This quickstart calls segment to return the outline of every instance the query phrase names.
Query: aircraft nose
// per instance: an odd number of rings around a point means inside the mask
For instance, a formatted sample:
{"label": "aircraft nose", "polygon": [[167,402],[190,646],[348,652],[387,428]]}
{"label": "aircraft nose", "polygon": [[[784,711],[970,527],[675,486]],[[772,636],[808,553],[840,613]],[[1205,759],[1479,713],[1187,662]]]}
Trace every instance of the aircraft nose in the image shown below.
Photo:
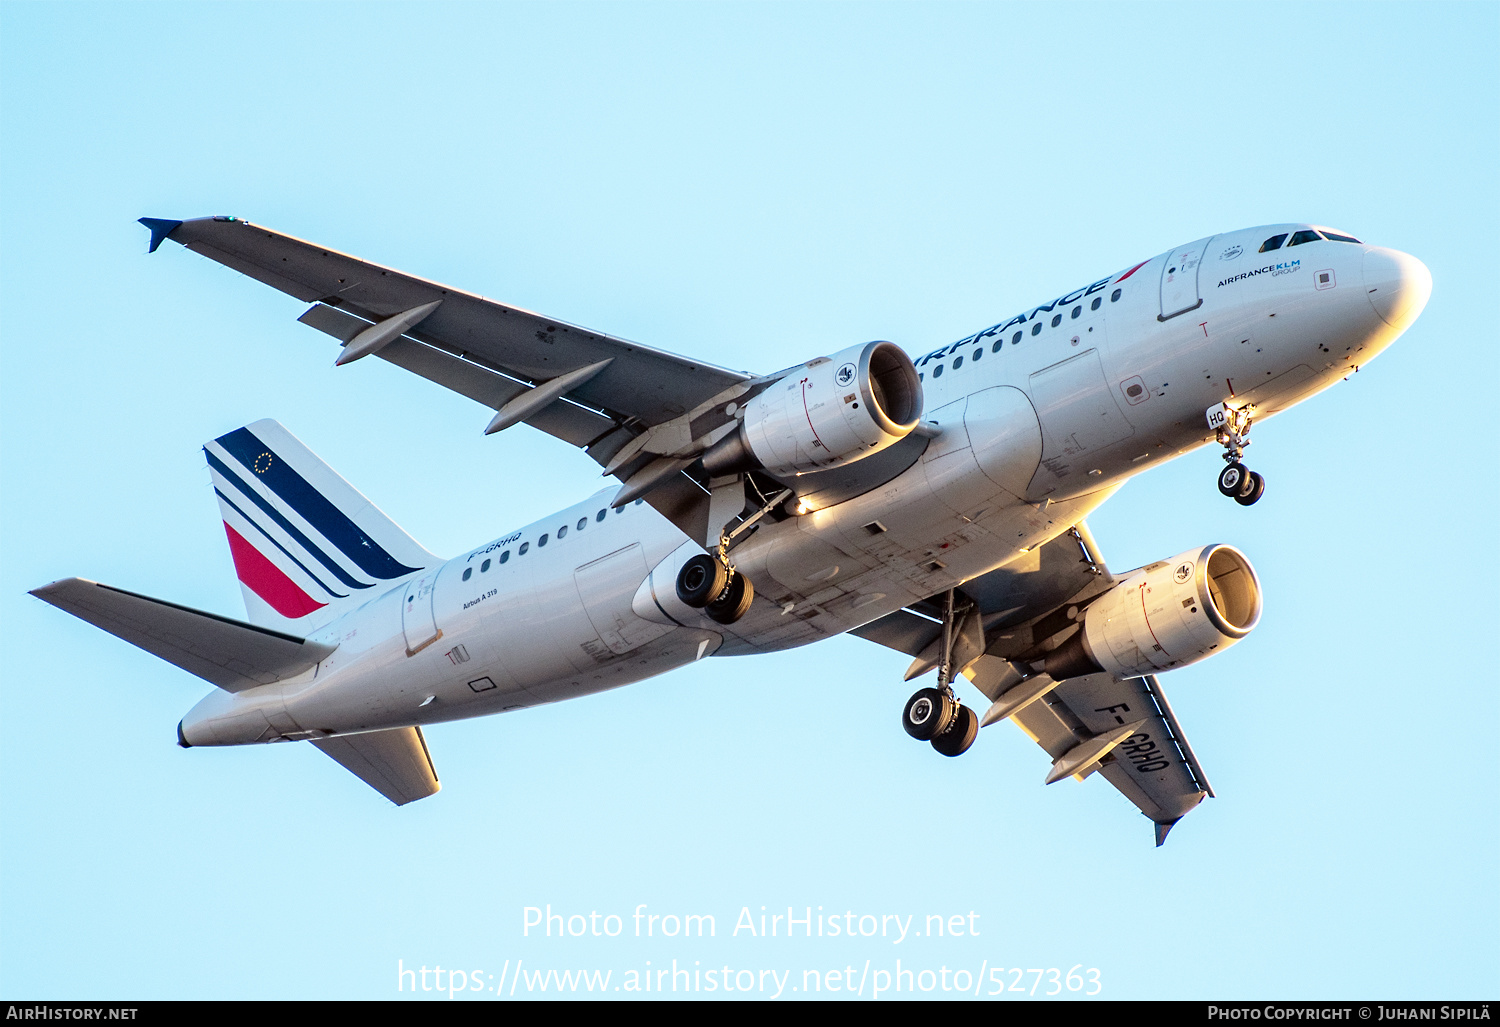
{"label": "aircraft nose", "polygon": [[1363,262],[1363,277],[1368,299],[1379,317],[1394,328],[1403,329],[1411,324],[1425,307],[1431,294],[1432,280],[1428,268],[1417,258],[1396,250],[1374,247],[1366,251]]}

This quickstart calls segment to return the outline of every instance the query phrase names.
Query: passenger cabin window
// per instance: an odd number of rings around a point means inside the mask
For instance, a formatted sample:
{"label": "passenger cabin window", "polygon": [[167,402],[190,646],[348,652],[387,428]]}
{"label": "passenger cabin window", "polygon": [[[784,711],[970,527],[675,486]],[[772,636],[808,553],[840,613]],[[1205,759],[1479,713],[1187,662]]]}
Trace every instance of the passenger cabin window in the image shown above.
{"label": "passenger cabin window", "polygon": [[595,520],[601,523],[606,519],[607,513],[607,509],[600,509],[596,515]]}
{"label": "passenger cabin window", "polygon": [[538,544],[539,548],[543,547],[547,544],[549,539],[549,535],[544,533],[538,540]]}
{"label": "passenger cabin window", "polygon": [[588,517],[581,517],[576,524],[576,530],[580,531],[585,528],[588,521]]}
{"label": "passenger cabin window", "polygon": [[971,356],[971,360],[975,361],[979,360],[982,356],[983,352],[983,348],[982,347],[975,350]]}
{"label": "passenger cabin window", "polygon": [[1267,238],[1258,251],[1262,253],[1273,251],[1279,249],[1287,237],[1286,232]]}
{"label": "passenger cabin window", "polygon": [[1012,345],[1018,344],[1021,340],[1023,336],[1023,332],[1018,330],[1013,334],[1011,341]]}
{"label": "passenger cabin window", "polygon": [[1032,325],[1031,334],[1034,336],[1038,335],[1042,329],[1043,325],[1039,322],[1037,322]]}
{"label": "passenger cabin window", "polygon": [[935,379],[942,376],[944,369],[944,365],[938,364],[932,372]]}
{"label": "passenger cabin window", "polygon": [[1294,234],[1286,246],[1290,247],[1323,239],[1318,232],[1310,230],[1302,230]]}
{"label": "passenger cabin window", "polygon": [[465,569],[462,576],[462,580],[467,581],[472,577],[473,572],[473,568],[470,567]]}
{"label": "passenger cabin window", "polygon": [[1322,234],[1325,239],[1332,241],[1337,241],[1356,244],[1362,244],[1361,241],[1353,237],[1324,230]]}
{"label": "passenger cabin window", "polygon": [[964,359],[961,355],[954,358],[952,366],[956,370],[962,367]]}
{"label": "passenger cabin window", "polygon": [[[1003,338],[995,341],[992,346],[992,352],[999,352],[1004,343]],[[1019,338],[1019,332],[1016,337]],[[976,360],[977,358],[977,352],[976,354]]]}
{"label": "passenger cabin window", "polygon": [[1062,314],[1057,314],[1052,318],[1051,323],[1051,327],[1057,327],[1060,323],[1062,319]]}
{"label": "passenger cabin window", "polygon": [[510,559],[510,550],[504,550],[499,557],[499,563],[504,564]]}
{"label": "passenger cabin window", "polygon": [[1116,288],[1111,295],[1111,302],[1117,302],[1121,297],[1122,293],[1122,289]]}
{"label": "passenger cabin window", "polygon": [[485,573],[490,569],[491,563],[491,559],[485,559],[480,566],[481,573]]}
{"label": "passenger cabin window", "polygon": [[1082,308],[1081,304],[1080,306],[1075,306],[1071,312],[1070,317],[1074,319],[1079,318]]}
{"label": "passenger cabin window", "polygon": [[557,530],[557,538],[560,539],[566,536],[568,529],[568,525],[562,525]]}
{"label": "passenger cabin window", "polygon": [[523,542],[520,546],[518,550],[518,555],[524,555],[528,552],[529,546],[529,542]]}
{"label": "passenger cabin window", "polygon": [[1090,309],[1095,311],[1098,310],[1102,302],[1102,297],[1097,297],[1091,302]]}

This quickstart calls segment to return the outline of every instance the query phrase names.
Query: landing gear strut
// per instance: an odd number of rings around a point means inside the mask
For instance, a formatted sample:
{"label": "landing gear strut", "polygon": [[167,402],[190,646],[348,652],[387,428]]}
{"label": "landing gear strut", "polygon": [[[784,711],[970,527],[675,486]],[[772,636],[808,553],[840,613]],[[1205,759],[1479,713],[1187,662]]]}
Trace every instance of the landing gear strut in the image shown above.
{"label": "landing gear strut", "polygon": [[1254,505],[1265,492],[1265,480],[1259,473],[1247,469],[1241,461],[1244,448],[1250,444],[1249,434],[1253,419],[1252,415],[1253,407],[1235,409],[1226,404],[1224,408],[1225,421],[1217,430],[1216,441],[1227,450],[1223,457],[1227,465],[1219,474],[1217,483],[1219,491],[1244,506]]}
{"label": "landing gear strut", "polygon": [[953,757],[961,755],[971,747],[978,733],[979,719],[973,711],[958,701],[951,686],[953,645],[956,626],[954,591],[950,589],[947,594],[944,614],[942,656],[939,668],[937,687],[920,689],[906,702],[902,717],[903,727],[910,736],[920,741],[929,741],[934,749],[942,755]]}

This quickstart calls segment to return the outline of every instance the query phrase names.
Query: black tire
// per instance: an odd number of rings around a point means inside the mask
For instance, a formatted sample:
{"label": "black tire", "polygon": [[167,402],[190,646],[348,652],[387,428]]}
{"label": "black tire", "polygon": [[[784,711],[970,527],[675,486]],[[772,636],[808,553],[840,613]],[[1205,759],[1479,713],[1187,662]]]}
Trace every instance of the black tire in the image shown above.
{"label": "black tire", "polygon": [[689,607],[701,609],[724,592],[727,582],[727,570],[719,560],[707,554],[700,554],[692,557],[684,563],[676,579],[676,591],[679,599]]}
{"label": "black tire", "polygon": [[1256,503],[1263,495],[1265,491],[1265,479],[1257,472],[1251,471],[1248,476],[1250,483],[1248,490],[1242,495],[1235,496],[1236,502],[1244,506],[1250,506]]}
{"label": "black tire", "polygon": [[711,619],[722,624],[733,624],[743,617],[750,607],[754,596],[753,584],[743,573],[735,573],[732,579],[722,595],[706,606],[705,611]]}
{"label": "black tire", "polygon": [[903,727],[910,736],[920,741],[929,741],[940,734],[950,726],[958,708],[955,702],[937,689],[923,687],[910,697],[903,710],[902,721]]}
{"label": "black tire", "polygon": [[1229,464],[1220,472],[1217,483],[1219,491],[1225,496],[1231,498],[1237,498],[1244,490],[1248,482],[1249,471],[1237,461]]}
{"label": "black tire", "polygon": [[956,714],[947,730],[931,740],[931,745],[940,754],[949,757],[955,757],[967,752],[976,739],[979,729],[979,717],[967,706],[958,706]]}

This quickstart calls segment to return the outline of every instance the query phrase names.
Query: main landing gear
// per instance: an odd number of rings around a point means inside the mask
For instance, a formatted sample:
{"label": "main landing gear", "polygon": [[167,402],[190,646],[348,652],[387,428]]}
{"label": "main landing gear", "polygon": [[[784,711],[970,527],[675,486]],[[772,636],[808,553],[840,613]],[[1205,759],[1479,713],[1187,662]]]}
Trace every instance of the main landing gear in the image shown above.
{"label": "main landing gear", "polygon": [[975,741],[979,728],[979,718],[972,710],[958,702],[951,685],[953,647],[956,621],[954,591],[950,589],[947,595],[942,641],[942,652],[937,687],[920,689],[907,700],[902,717],[903,728],[910,736],[921,741],[929,741],[934,749],[944,756],[955,757],[964,754]]}
{"label": "main landing gear", "polygon": [[759,520],[792,496],[792,489],[784,489],[768,501],[760,494],[763,504],[753,515],[740,518],[738,525],[729,531],[727,523],[721,531],[715,553],[696,555],[688,559],[680,569],[676,582],[677,595],[684,604],[695,609],[702,609],[716,622],[727,625],[737,622],[749,611],[754,597],[754,588],[749,578],[737,571],[728,555],[730,547],[736,537],[748,530]]}
{"label": "main landing gear", "polygon": [[1257,502],[1265,492],[1265,480],[1259,473],[1248,469],[1240,462],[1244,448],[1250,444],[1249,433],[1253,420],[1251,415],[1253,408],[1235,409],[1225,404],[1225,422],[1218,428],[1216,439],[1225,449],[1224,459],[1227,465],[1219,474],[1217,484],[1219,492],[1246,507]]}
{"label": "main landing gear", "polygon": [[684,563],[677,577],[676,588],[679,599],[688,606],[704,610],[711,619],[725,625],[732,624],[741,619],[750,608],[754,594],[753,585],[745,575],[736,571],[722,553],[718,556],[703,554],[694,556]]}

